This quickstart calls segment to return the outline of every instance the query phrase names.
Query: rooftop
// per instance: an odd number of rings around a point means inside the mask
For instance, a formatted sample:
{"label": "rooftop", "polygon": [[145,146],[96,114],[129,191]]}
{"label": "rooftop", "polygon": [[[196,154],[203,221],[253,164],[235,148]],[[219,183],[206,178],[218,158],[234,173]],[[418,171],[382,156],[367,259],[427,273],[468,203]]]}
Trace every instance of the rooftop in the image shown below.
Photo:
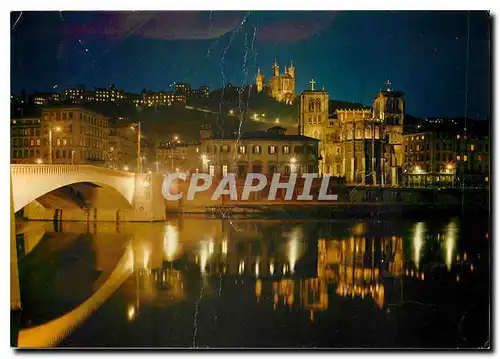
{"label": "rooftop", "polygon": [[257,131],[255,132],[251,132],[243,133],[239,136],[233,134],[225,136],[214,136],[208,139],[211,140],[239,140],[260,140],[283,141],[294,141],[301,142],[305,141],[312,142],[319,142],[318,139],[301,135],[291,135],[279,134],[270,132],[262,131]]}

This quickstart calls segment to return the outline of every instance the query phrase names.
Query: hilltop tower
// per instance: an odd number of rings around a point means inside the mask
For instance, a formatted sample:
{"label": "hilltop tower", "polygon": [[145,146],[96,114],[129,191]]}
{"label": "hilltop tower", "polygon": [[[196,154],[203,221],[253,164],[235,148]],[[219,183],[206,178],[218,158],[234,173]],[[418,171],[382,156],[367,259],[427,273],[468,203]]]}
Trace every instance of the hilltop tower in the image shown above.
{"label": "hilltop tower", "polygon": [[295,97],[295,68],[292,62],[290,68],[285,67],[285,72],[280,75],[279,66],[275,59],[272,69],[272,75],[266,83],[263,73],[262,75],[259,67],[255,83],[258,93],[264,91],[276,101],[288,104],[292,104]]}
{"label": "hilltop tower", "polygon": [[276,59],[275,59],[272,69],[273,73],[273,77],[279,77],[279,65],[277,63]]}
{"label": "hilltop tower", "polygon": [[289,73],[291,77],[295,79],[295,68],[293,64],[293,62],[292,60],[290,66],[288,70],[288,75]]}

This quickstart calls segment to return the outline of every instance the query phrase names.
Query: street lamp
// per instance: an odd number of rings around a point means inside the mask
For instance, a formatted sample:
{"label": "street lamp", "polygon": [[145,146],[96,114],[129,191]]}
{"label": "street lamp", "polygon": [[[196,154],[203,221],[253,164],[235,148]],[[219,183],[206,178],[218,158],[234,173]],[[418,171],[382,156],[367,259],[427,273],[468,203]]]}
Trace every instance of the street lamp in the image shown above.
{"label": "street lamp", "polygon": [[44,161],[40,158],[37,158],[35,162],[38,164],[42,164],[43,162]]}
{"label": "street lamp", "polygon": [[280,123],[280,119],[278,118],[276,118],[275,122],[278,123]]}
{"label": "street lamp", "polygon": [[137,171],[138,173],[142,173],[142,167],[141,148],[141,123],[140,121],[136,123],[134,123],[129,127],[133,130],[137,130]]}
{"label": "street lamp", "polygon": [[53,128],[49,125],[49,163],[52,164],[53,155],[52,142],[52,133],[53,129],[55,132],[61,132],[61,127],[57,126]]}

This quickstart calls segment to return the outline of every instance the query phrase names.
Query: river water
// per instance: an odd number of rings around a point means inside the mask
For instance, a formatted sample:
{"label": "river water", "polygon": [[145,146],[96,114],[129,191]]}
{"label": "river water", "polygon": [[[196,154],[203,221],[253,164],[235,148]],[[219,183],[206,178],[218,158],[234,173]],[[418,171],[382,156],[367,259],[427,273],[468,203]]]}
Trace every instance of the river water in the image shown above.
{"label": "river water", "polygon": [[56,225],[51,222],[16,222],[23,309],[22,328],[34,327],[64,315],[92,296],[107,279],[129,247],[133,252],[134,270],[117,291],[60,342],[59,346],[102,347],[345,347],[382,348],[431,347],[435,348],[484,347],[489,345],[490,321],[490,282],[489,221],[485,218],[385,221],[238,219],[209,219],[201,217],[178,216],[161,223],[95,223],[66,222]]}

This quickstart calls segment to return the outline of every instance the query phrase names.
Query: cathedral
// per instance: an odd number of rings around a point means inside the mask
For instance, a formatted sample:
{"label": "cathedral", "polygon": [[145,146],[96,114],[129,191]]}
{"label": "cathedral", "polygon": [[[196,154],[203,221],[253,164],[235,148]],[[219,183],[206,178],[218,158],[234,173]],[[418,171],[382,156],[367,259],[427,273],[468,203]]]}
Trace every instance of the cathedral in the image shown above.
{"label": "cathedral", "polygon": [[256,79],[256,84],[257,92],[265,91],[269,95],[278,102],[282,102],[291,105],[295,97],[295,68],[292,62],[289,68],[285,67],[284,73],[280,74],[278,65],[275,59],[272,69],[272,76],[266,83],[264,75],[262,75],[259,67]]}
{"label": "cathedral", "polygon": [[351,109],[338,109],[333,117],[329,117],[328,107],[329,103],[328,93],[324,90],[316,90],[314,86],[315,82],[311,80],[311,89],[303,91],[300,96],[299,134],[319,139],[320,165],[319,174],[344,177],[348,184],[391,186],[397,186],[400,182],[404,154],[403,141],[404,101],[402,92],[396,91],[390,88],[391,83],[387,80],[386,89],[380,90],[373,100],[373,108]]}

